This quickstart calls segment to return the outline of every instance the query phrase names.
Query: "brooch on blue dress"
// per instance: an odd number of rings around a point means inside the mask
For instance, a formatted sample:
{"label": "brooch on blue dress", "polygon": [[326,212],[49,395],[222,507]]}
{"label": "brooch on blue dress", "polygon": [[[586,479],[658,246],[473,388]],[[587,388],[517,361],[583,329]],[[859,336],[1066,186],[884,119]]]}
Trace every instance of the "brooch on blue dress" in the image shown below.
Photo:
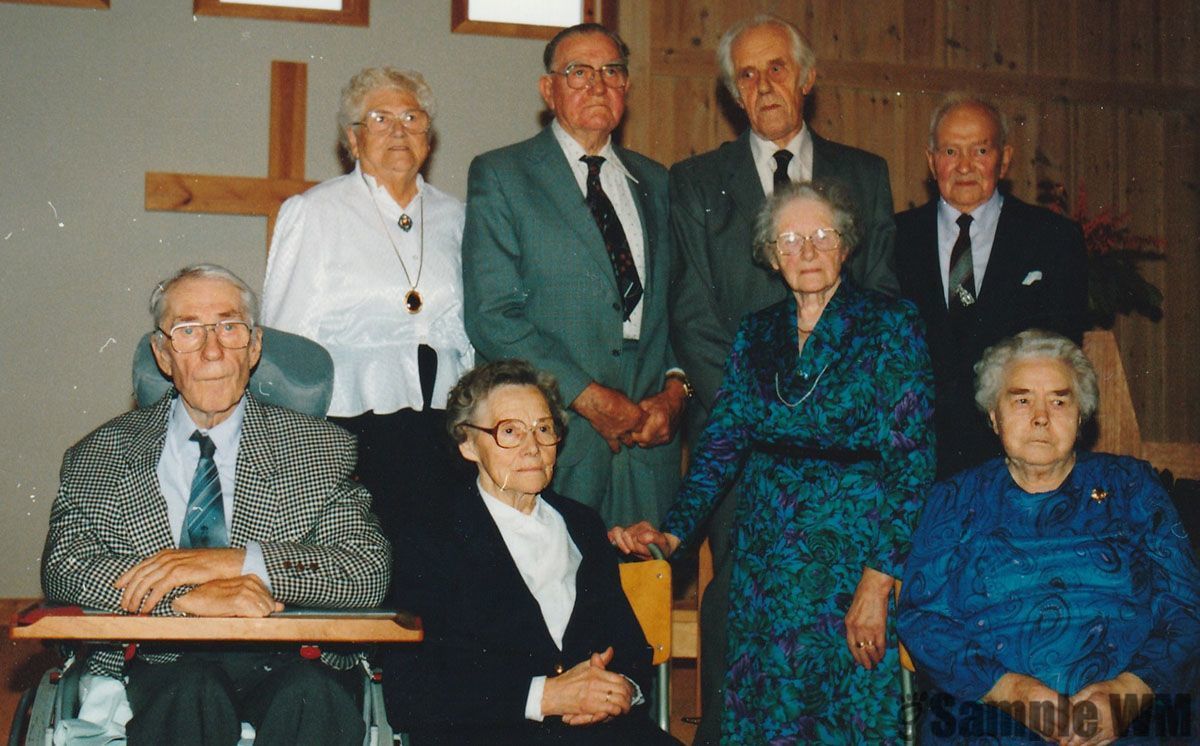
{"label": "brooch on blue dress", "polygon": [[1093,501],[1097,503],[1102,503],[1109,495],[1108,491],[1099,487],[1097,487],[1092,489],[1090,496]]}

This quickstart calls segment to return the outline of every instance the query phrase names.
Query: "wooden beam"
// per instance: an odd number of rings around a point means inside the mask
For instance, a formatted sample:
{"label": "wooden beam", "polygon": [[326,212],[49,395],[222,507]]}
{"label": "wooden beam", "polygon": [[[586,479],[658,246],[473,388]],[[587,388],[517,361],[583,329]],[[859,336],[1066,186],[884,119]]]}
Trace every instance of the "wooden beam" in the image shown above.
{"label": "wooden beam", "polygon": [[284,180],[263,178],[156,172],[146,172],[145,177],[145,210],[156,211],[273,216],[288,197],[306,190],[317,183],[299,180]]}
{"label": "wooden beam", "polygon": [[[842,60],[828,60],[818,62],[817,97],[822,85],[839,86],[890,92],[948,93],[952,91],[988,91],[991,96],[1024,98],[1037,101],[1058,100],[1079,103],[1089,102],[1124,107],[1190,112],[1200,111],[1200,89],[1193,86],[1042,75],[1026,73],[1021,74],[897,63],[883,63]],[[718,73],[713,50],[699,48],[683,49],[656,47],[650,51],[650,75],[710,78],[716,83]]]}
{"label": "wooden beam", "polygon": [[305,180],[306,143],[306,112],[307,64],[276,60],[272,62],[271,74],[270,121],[268,177],[274,180]]}

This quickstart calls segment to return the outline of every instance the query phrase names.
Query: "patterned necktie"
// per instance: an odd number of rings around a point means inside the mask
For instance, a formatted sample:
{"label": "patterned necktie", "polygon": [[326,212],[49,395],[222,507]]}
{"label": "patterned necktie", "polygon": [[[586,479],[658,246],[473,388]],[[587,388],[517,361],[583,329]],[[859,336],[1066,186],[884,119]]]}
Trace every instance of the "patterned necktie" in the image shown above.
{"label": "patterned necktie", "polygon": [[976,299],[976,289],[973,274],[973,260],[969,230],[973,219],[971,215],[962,213],[956,221],[960,228],[960,232],[952,249],[949,266],[949,288],[948,307],[952,315],[957,311],[961,311],[974,303]]}
{"label": "patterned necktie", "polygon": [[180,539],[180,548],[227,547],[228,540],[223,508],[222,493],[218,472],[213,458],[216,448],[211,439],[198,430],[188,439],[199,443],[200,455],[192,482],[190,495]]}
{"label": "patterned necktie", "polygon": [[779,150],[772,156],[777,164],[773,176],[773,188],[775,192],[791,183],[788,173],[788,166],[793,157],[793,153],[788,150]]}
{"label": "patterned necktie", "polygon": [[600,169],[605,157],[584,155],[581,159],[588,167],[586,200],[604,240],[606,249],[612,265],[623,304],[623,318],[627,321],[643,295],[643,289],[624,230],[611,202],[603,190],[600,181]]}

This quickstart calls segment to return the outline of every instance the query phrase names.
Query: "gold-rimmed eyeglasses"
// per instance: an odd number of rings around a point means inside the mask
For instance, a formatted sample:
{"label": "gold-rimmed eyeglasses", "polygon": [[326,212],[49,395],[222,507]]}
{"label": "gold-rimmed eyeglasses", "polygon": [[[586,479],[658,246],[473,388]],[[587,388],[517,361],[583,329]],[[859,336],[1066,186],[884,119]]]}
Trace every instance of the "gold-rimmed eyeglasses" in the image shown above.
{"label": "gold-rimmed eyeglasses", "polygon": [[212,330],[218,342],[224,349],[242,349],[248,346],[251,338],[253,327],[247,322],[239,320],[226,320],[209,324],[186,322],[173,325],[169,331],[157,330],[170,341],[173,349],[178,353],[190,353],[202,349],[206,343],[208,333]]}
{"label": "gold-rimmed eyeglasses", "polygon": [[611,63],[603,65],[598,69],[584,63],[570,63],[561,71],[550,71],[550,74],[563,75],[569,88],[578,90],[586,88],[592,85],[598,80],[603,82],[606,87],[614,89],[624,89],[628,83],[628,68],[626,64],[620,63]]}
{"label": "gold-rimmed eyeglasses", "polygon": [[838,249],[841,243],[841,234],[835,228],[819,228],[811,234],[806,236],[793,231],[788,231],[778,234],[774,240],[768,242],[781,255],[790,256],[799,254],[806,243],[811,243],[816,250],[823,252],[829,252]]}
{"label": "gold-rimmed eyeglasses", "polygon": [[417,135],[427,133],[430,127],[431,120],[427,112],[419,108],[398,113],[381,110],[370,110],[364,116],[363,120],[354,122],[354,126],[364,126],[373,134],[386,134],[392,132],[397,124],[406,132]]}
{"label": "gold-rimmed eyeglasses", "polygon": [[531,424],[517,419],[509,419],[501,420],[493,427],[488,428],[468,423],[461,423],[464,426],[490,434],[494,439],[499,447],[507,449],[516,448],[525,442],[527,436],[532,433],[536,443],[541,446],[553,446],[561,441],[561,436],[558,432],[553,418],[542,418]]}

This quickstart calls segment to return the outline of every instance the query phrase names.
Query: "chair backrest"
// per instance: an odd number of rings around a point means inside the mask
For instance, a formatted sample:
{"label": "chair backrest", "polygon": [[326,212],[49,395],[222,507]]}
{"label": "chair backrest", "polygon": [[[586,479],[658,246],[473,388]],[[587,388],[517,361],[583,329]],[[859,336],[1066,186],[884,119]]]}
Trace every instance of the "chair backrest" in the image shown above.
{"label": "chair backrest", "polygon": [[669,660],[671,653],[671,638],[672,628],[671,619],[672,603],[671,572],[669,562],[660,559],[626,562],[620,565],[621,584],[647,639],[653,650],[653,664],[658,665]]}
{"label": "chair backrest", "polygon": [[[263,348],[260,360],[251,376],[248,388],[258,400],[318,417],[325,417],[331,402],[334,372],[332,358],[320,344],[301,336],[268,327],[261,327],[263,334]],[[173,384],[159,369],[150,348],[152,331],[144,336],[136,348],[133,361],[133,386],[138,407],[145,407],[157,402]]]}

